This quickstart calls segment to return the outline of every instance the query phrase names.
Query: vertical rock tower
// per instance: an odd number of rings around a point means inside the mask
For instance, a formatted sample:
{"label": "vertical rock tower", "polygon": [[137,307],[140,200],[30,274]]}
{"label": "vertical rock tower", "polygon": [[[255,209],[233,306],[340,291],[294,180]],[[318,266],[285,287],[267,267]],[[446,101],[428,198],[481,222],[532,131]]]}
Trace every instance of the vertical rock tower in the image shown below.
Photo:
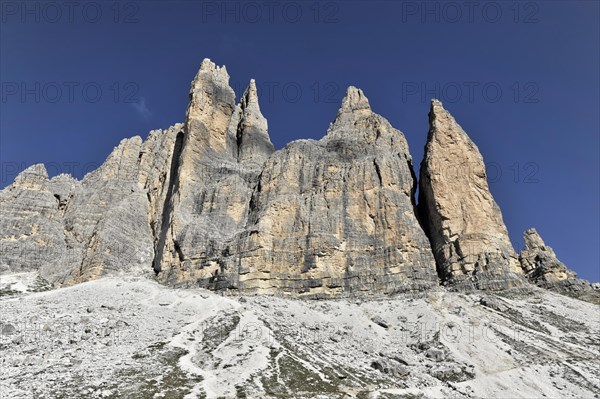
{"label": "vertical rock tower", "polygon": [[449,112],[444,109],[440,101],[432,100],[429,116],[430,127],[420,174],[420,213],[426,227],[437,263],[439,275],[446,284],[461,289],[501,289],[521,285],[523,280],[519,277],[522,273],[517,256],[512,246],[500,211],[489,190],[484,162],[479,150]]}
{"label": "vertical rock tower", "polygon": [[415,215],[414,198],[416,183],[407,143],[402,133],[392,127],[387,120],[371,111],[368,100],[360,89],[350,87],[328,132],[320,141],[302,140],[293,142],[271,156],[265,164],[252,196],[246,232],[240,236],[239,246],[228,251],[236,258],[239,288],[249,290],[286,292],[319,296],[381,292],[388,293],[424,290],[438,285],[434,261],[428,241]]}
{"label": "vertical rock tower", "polygon": [[263,163],[274,150],[267,132],[267,122],[260,112],[255,83],[251,82],[240,104],[235,105],[235,93],[229,85],[229,76],[225,67],[219,67],[206,58],[192,84],[181,146],[175,155],[176,164],[173,169],[174,187],[166,205],[168,209],[157,246],[154,267],[164,281],[171,284],[212,282],[212,287],[221,287],[217,282],[223,279],[225,260],[247,222],[251,197]]}
{"label": "vertical rock tower", "polygon": [[351,86],[326,136],[320,140],[300,140],[275,153],[267,131],[267,123],[260,110],[255,82],[251,81],[237,106],[225,69],[205,60],[192,85],[181,149],[176,151],[172,193],[167,200],[165,221],[157,243],[154,267],[163,282],[178,285],[198,285],[212,289],[236,289],[248,292],[276,292],[317,297],[346,295],[352,293],[420,291],[437,285],[435,263],[428,241],[416,217],[414,196],[416,185],[411,159],[405,137],[383,118],[372,111],[363,92]]}

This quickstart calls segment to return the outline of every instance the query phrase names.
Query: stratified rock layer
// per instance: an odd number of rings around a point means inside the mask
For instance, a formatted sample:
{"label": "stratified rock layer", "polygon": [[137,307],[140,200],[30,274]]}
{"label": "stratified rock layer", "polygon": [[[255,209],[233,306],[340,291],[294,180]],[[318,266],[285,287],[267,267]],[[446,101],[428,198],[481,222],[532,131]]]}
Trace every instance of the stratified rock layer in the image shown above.
{"label": "stratified rock layer", "polygon": [[504,224],[501,213],[489,190],[484,162],[478,149],[461,127],[439,101],[433,99],[429,116],[430,128],[420,173],[420,199],[421,215],[426,225],[437,262],[439,275],[448,284],[458,288],[501,289],[513,287],[521,284],[521,269]]}
{"label": "stratified rock layer", "polygon": [[587,281],[576,278],[576,273],[570,270],[561,262],[557,258],[552,248],[546,245],[535,228],[530,228],[524,232],[525,249],[519,255],[520,263],[526,275],[532,282],[541,287],[558,291],[584,291],[591,290],[591,286]]}

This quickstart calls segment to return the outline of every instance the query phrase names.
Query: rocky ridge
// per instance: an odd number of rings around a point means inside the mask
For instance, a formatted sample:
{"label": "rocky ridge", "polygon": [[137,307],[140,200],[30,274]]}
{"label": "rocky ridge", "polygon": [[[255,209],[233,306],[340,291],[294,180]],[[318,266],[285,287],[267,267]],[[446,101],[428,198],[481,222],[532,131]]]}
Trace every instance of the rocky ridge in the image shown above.
{"label": "rocky ridge", "polygon": [[144,142],[139,136],[121,141],[102,166],[79,181],[64,174],[49,179],[43,164],[34,165],[21,173],[12,184],[0,192],[0,272],[7,273],[34,271],[54,286],[68,285],[115,274],[156,274],[160,282],[175,286],[200,287],[230,292],[269,293],[316,298],[426,291],[441,283],[455,290],[481,290],[528,289],[530,283],[562,291],[590,291],[592,287],[566,268],[533,230],[525,233],[526,247],[519,257],[513,249],[499,209],[488,188],[484,162],[476,146],[439,101],[432,100],[429,133],[421,169],[418,207],[414,196],[418,185],[405,136],[372,110],[362,90],[350,86],[333,123],[321,140],[298,140],[275,152],[270,140],[267,121],[261,113],[255,81],[251,81],[238,104],[226,69],[206,59],[193,81],[185,121],[164,130],[152,131]]}
{"label": "rocky ridge", "polygon": [[589,289],[589,284],[586,280],[577,279],[576,274],[570,270],[561,262],[557,258],[552,248],[546,245],[535,228],[531,228],[524,232],[525,249],[519,254],[519,259],[523,269],[530,281],[543,288],[557,288],[570,291],[584,291]]}

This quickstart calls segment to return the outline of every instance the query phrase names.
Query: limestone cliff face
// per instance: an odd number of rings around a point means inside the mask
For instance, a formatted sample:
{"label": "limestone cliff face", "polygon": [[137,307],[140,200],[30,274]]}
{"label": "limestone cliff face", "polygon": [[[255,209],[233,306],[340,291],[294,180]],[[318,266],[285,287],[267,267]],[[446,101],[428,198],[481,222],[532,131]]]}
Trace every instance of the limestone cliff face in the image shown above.
{"label": "limestone cliff face", "polygon": [[34,165],[20,174],[13,184],[0,192],[0,244],[2,251],[0,261],[4,272],[37,271],[50,282],[57,285],[72,284],[114,273],[147,274],[154,255],[154,240],[153,229],[160,224],[165,188],[168,184],[170,174],[168,169],[176,133],[183,126],[177,125],[165,131],[152,131],[145,143],[138,137],[123,140],[113,151],[100,168],[88,174],[80,182],[67,175],[59,175],[49,180],[44,165]]}
{"label": "limestone cliff face", "polygon": [[519,260],[513,250],[499,209],[489,192],[481,153],[456,122],[437,100],[432,103],[429,138],[421,168],[419,213],[414,198],[417,184],[405,136],[372,110],[362,90],[350,87],[331,126],[321,140],[298,140],[274,152],[253,79],[238,104],[226,70],[205,59],[192,83],[185,121],[168,129],[151,131],[145,141],[138,137],[123,140],[100,167],[79,181],[65,174],[49,179],[44,165],[34,165],[21,173],[13,184],[0,192],[0,272],[35,271],[55,285],[73,284],[106,275],[156,273],[160,281],[174,286],[201,286],[209,289],[315,297],[323,297],[421,291],[436,287],[439,281],[457,289],[502,289],[527,284],[522,267],[530,281],[545,287],[583,287],[534,233],[526,235],[527,245]]}
{"label": "limestone cliff face", "polygon": [[516,254],[512,246],[500,211],[489,190],[484,161],[478,149],[461,127],[439,101],[433,99],[429,116],[430,128],[420,175],[420,198],[421,212],[427,228],[441,277],[447,284],[463,288],[479,288],[502,289],[522,284],[518,275],[522,274]]}
{"label": "limestone cliff face", "polygon": [[46,169],[43,165],[37,164],[26,169],[16,177],[14,183],[0,192],[0,272],[20,272],[54,267],[61,268],[60,261],[64,254],[65,233],[63,227],[62,215],[65,201],[71,191],[70,182],[63,184],[57,184],[59,189],[55,195],[53,188],[54,183],[62,179],[61,175],[49,181]]}
{"label": "limestone cliff face", "polygon": [[184,138],[171,201],[169,223],[157,250],[155,266],[161,280],[171,284],[197,284],[215,289],[229,288],[257,292],[275,292],[314,295],[342,295],[346,292],[367,291],[392,292],[423,289],[437,285],[434,260],[427,239],[415,216],[413,199],[415,183],[408,146],[402,134],[390,126],[386,120],[372,112],[363,93],[350,87],[334,123],[321,141],[301,140],[274,154],[267,130],[267,123],[260,111],[255,83],[251,82],[239,105],[234,105],[226,71],[206,61],[193,84]]}
{"label": "limestone cliff face", "polygon": [[177,151],[173,180],[173,189],[166,205],[167,211],[163,217],[165,222],[160,233],[154,263],[154,267],[163,281],[175,284],[194,284],[198,281],[214,280],[230,248],[236,248],[235,241],[247,223],[252,195],[263,163],[274,150],[267,132],[267,124],[259,109],[255,83],[251,82],[240,104],[236,105],[233,89],[228,84],[229,76],[224,68],[205,60],[192,84],[181,149]]}
{"label": "limestone cliff face", "polygon": [[239,288],[249,290],[270,290],[313,295],[339,295],[364,291],[391,293],[426,289],[437,285],[434,260],[426,237],[415,216],[413,199],[415,184],[408,146],[403,135],[380,116],[372,112],[363,91],[350,87],[336,118],[324,138],[318,141],[304,140],[294,142],[271,156],[266,163],[252,195],[246,228],[227,252],[221,272]]}

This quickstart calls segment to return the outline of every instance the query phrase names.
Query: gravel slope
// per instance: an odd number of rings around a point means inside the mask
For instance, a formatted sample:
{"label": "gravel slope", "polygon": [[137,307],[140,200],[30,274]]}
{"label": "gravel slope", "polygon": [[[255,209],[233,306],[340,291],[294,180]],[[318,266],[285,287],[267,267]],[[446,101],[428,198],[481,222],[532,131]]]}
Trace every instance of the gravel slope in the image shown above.
{"label": "gravel slope", "polygon": [[0,386],[1,398],[306,398],[600,398],[600,306],[541,290],[528,295],[506,294],[497,295],[452,293],[441,290],[429,292],[418,298],[399,296],[393,298],[308,301],[271,297],[226,297],[200,289],[173,290],[144,278],[107,278],[57,290],[37,292],[46,287],[32,274],[0,276]]}

